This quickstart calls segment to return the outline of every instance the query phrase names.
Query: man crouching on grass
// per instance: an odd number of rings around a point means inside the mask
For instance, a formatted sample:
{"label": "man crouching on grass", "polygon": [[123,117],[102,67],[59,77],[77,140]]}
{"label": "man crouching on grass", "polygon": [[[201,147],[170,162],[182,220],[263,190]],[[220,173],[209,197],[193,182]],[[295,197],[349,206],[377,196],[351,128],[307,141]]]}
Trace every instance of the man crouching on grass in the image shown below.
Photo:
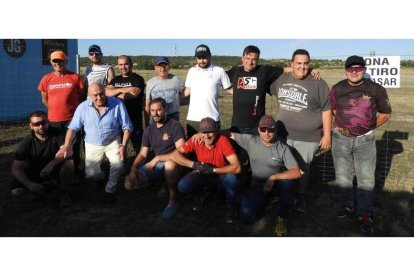
{"label": "man crouching on grass", "polygon": [[[152,182],[164,179],[167,183],[169,194],[169,203],[162,213],[160,218],[167,219],[174,216],[178,208],[177,195],[177,183],[180,172],[180,165],[171,160],[172,152],[177,148],[184,144],[184,130],[179,122],[166,116],[166,101],[161,98],[153,98],[150,103],[150,113],[154,123],[149,126],[144,130],[142,144],[140,151],[135,159],[130,172],[126,178],[124,184],[126,190],[130,191],[147,187]],[[151,161],[145,164],[144,163],[149,153],[150,149],[154,150],[155,156]]]}

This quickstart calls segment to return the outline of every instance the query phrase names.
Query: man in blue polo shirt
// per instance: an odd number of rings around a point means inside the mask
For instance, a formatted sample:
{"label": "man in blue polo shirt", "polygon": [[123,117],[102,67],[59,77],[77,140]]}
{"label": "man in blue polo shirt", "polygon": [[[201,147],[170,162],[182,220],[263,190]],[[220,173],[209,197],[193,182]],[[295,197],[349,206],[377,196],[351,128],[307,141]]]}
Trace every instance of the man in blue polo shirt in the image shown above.
{"label": "man in blue polo shirt", "polygon": [[[95,83],[89,86],[88,93],[89,98],[79,105],[70,124],[65,139],[65,143],[56,155],[70,156],[72,153],[72,142],[76,134],[83,126],[85,131],[85,178],[90,179],[104,179],[104,174],[101,170],[100,166],[104,153],[109,160],[110,164],[109,178],[105,188],[106,195],[104,201],[109,203],[115,199],[116,186],[123,169],[123,161],[126,157],[126,146],[133,128],[125,107],[121,100],[113,97],[106,97],[105,90],[102,84]],[[123,131],[122,140],[121,133]]]}

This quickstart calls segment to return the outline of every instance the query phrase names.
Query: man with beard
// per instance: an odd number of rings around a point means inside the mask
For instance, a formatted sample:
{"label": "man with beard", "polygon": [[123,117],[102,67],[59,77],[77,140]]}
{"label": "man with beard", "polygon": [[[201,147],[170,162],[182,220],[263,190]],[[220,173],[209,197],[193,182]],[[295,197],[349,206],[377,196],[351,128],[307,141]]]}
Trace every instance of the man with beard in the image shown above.
{"label": "man with beard", "polygon": [[105,87],[113,79],[115,75],[114,70],[112,66],[103,62],[103,54],[99,45],[94,44],[89,46],[88,50],[89,54],[89,59],[91,62],[91,64],[88,64],[85,70],[85,84],[86,90],[90,84],[97,83],[102,83]]}
{"label": "man with beard", "polygon": [[70,198],[66,193],[74,171],[74,166],[72,158],[54,157],[58,151],[60,146],[58,142],[59,131],[49,125],[46,114],[42,111],[35,111],[29,117],[29,125],[31,130],[31,134],[23,139],[19,144],[17,148],[11,171],[15,180],[12,185],[11,193],[17,197],[27,190],[35,194],[45,194],[53,189],[57,188],[60,196],[59,206],[63,207],[70,204]]}
{"label": "man with beard", "polygon": [[105,89],[106,95],[116,97],[122,100],[128,112],[129,117],[133,125],[134,130],[131,134],[131,142],[136,153],[138,153],[140,149],[142,140],[143,120],[143,95],[145,87],[145,81],[141,76],[133,72],[133,63],[131,57],[122,54],[118,59],[118,68],[121,74],[113,79]]}
{"label": "man with beard", "polygon": [[196,62],[196,66],[190,68],[186,78],[184,96],[190,96],[190,100],[187,118],[187,137],[190,137],[197,133],[200,122],[202,118],[209,117],[215,120],[216,124],[220,129],[220,114],[218,102],[218,99],[221,88],[227,90],[231,89],[231,83],[224,69],[211,63],[211,53],[209,47],[206,45],[202,44],[197,46],[195,52]]}
{"label": "man with beard", "polygon": [[[201,144],[190,138],[186,143],[178,148],[173,154],[172,159],[179,164],[186,167],[195,169],[180,179],[178,186],[178,190],[183,193],[202,194],[205,188],[214,187],[224,188],[226,195],[226,223],[234,223],[236,218],[238,205],[238,197],[240,186],[239,180],[236,175],[241,172],[240,162],[231,143],[228,138],[220,134],[216,122],[213,118],[205,117],[200,122],[199,131],[204,135]],[[192,161],[183,155],[190,153],[195,153],[198,161]]]}
{"label": "man with beard", "polygon": [[[163,98],[156,98],[151,100],[149,105],[151,116],[154,122],[147,127],[144,131],[143,136],[142,146],[132,166],[129,174],[126,178],[124,184],[127,191],[137,190],[146,187],[152,182],[161,180],[165,180],[167,184],[169,193],[169,200],[168,204],[162,213],[160,218],[167,219],[174,216],[178,208],[177,193],[177,183],[180,173],[180,166],[175,162],[171,158],[173,150],[180,147],[184,144],[184,130],[179,122],[166,116],[167,104]],[[144,163],[149,154],[150,149],[154,150],[155,156],[149,163]]]}

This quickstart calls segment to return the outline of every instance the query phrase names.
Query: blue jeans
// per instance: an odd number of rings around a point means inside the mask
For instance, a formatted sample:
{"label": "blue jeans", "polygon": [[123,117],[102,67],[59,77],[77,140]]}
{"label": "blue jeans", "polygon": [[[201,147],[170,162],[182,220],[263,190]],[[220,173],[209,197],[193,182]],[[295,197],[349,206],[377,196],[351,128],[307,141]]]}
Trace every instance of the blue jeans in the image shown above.
{"label": "blue jeans", "polygon": [[[340,194],[342,203],[352,207],[354,202],[358,201],[357,207],[359,212],[365,212],[372,213],[373,209],[373,191],[375,184],[376,155],[375,134],[373,133],[358,137],[348,137],[343,135],[334,129],[332,136],[332,153],[335,169],[336,181],[336,185]],[[357,183],[357,190],[355,199],[353,185],[353,169],[355,168]]]}
{"label": "blue jeans", "polygon": [[239,181],[235,174],[217,175],[205,176],[207,175],[201,175],[196,171],[192,171],[179,180],[178,185],[178,190],[182,193],[190,193],[197,188],[214,187],[224,188],[226,195],[227,200],[227,204],[236,207],[238,202],[237,199],[239,193],[240,185]]}
{"label": "blue jeans", "polygon": [[160,181],[165,179],[164,174],[165,162],[157,162],[155,166],[153,167],[151,171],[146,170],[146,166],[147,164],[142,165],[139,169],[139,174],[146,178],[147,180],[151,182],[155,182]]}
{"label": "blue jeans", "polygon": [[[256,185],[250,186],[245,195],[241,200],[240,213],[240,218],[243,222],[248,223],[253,223],[262,215],[264,211],[266,198],[269,194],[264,192],[264,183]],[[278,193],[279,199],[279,205],[278,216],[285,218],[287,218],[289,210],[293,204],[295,196],[294,189],[295,191],[295,182],[291,180],[278,180],[272,188]]]}

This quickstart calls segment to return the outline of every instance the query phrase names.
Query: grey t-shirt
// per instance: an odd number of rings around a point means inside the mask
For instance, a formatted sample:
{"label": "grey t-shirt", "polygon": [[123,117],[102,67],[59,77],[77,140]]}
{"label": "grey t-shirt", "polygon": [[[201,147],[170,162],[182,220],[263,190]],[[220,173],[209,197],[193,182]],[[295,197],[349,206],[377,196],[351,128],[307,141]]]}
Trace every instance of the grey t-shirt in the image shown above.
{"label": "grey t-shirt", "polygon": [[296,160],[293,155],[288,146],[280,141],[276,141],[272,146],[265,146],[262,142],[260,136],[247,134],[241,134],[233,133],[234,140],[247,151],[249,156],[252,170],[252,185],[263,183],[272,175],[298,165]]}
{"label": "grey t-shirt", "polygon": [[288,138],[292,140],[308,142],[319,142],[322,135],[322,116],[321,112],[331,109],[329,98],[329,88],[324,80],[313,80],[311,74],[301,81],[293,77],[292,73],[286,73],[273,82],[270,89],[271,94],[276,96],[278,100],[279,111],[275,118],[283,122],[289,135]]}
{"label": "grey t-shirt", "polygon": [[156,77],[151,78],[147,83],[146,90],[146,99],[149,100],[159,97],[163,98],[167,104],[167,110],[166,114],[169,115],[174,113],[179,112],[180,104],[180,93],[184,88],[184,84],[181,79],[177,76],[169,74],[167,79],[161,80]]}

